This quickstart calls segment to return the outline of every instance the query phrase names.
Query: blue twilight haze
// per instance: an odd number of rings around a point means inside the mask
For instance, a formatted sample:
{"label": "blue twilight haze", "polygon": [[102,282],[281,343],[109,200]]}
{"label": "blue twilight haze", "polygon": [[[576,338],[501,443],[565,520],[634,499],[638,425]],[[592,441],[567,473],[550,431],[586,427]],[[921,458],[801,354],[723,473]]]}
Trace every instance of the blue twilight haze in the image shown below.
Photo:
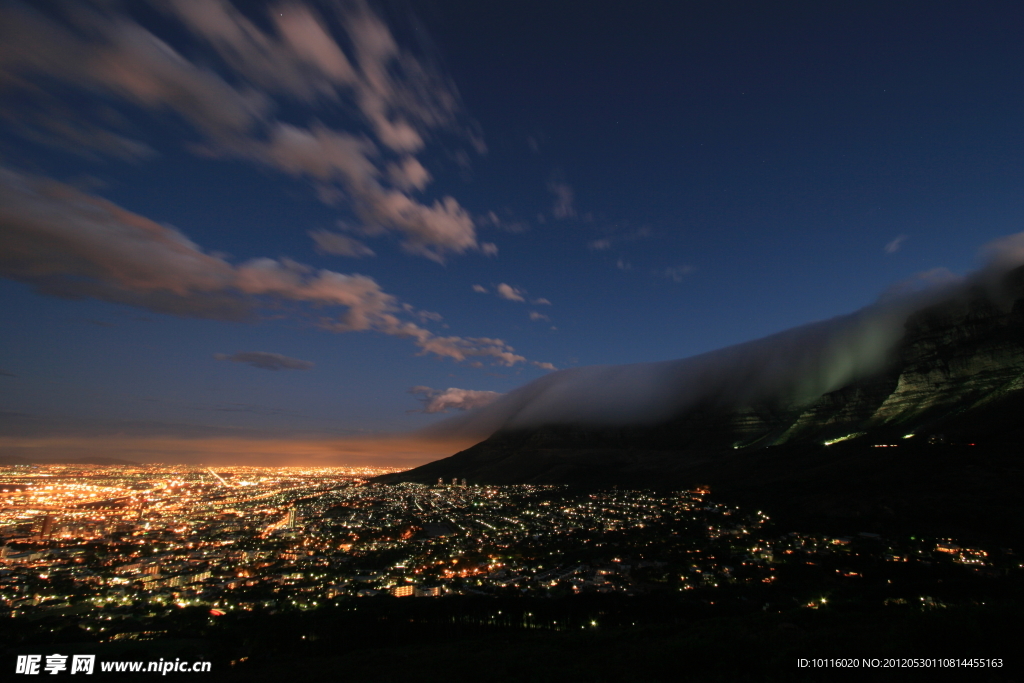
{"label": "blue twilight haze", "polygon": [[[652,419],[706,395],[708,382],[729,386],[729,401],[771,390],[793,395],[833,388],[876,367],[915,291],[956,282],[981,263],[1019,264],[1024,206],[1024,10],[1011,2],[912,4],[475,2],[230,2],[226,0],[0,2],[0,294],[7,320],[0,333],[0,455],[112,455],[136,460],[285,461],[414,464],[445,454],[449,447],[382,438],[433,426],[465,441],[498,426],[589,414],[596,419]],[[655,389],[644,373],[674,377]]]}

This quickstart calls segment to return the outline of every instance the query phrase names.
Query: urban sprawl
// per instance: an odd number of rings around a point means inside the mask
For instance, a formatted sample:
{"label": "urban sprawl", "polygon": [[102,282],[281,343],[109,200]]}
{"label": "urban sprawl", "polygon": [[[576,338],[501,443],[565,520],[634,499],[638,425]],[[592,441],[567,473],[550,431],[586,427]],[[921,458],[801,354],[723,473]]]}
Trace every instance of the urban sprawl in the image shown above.
{"label": "urban sprawl", "polygon": [[[765,513],[714,502],[707,487],[669,493],[615,489],[585,492],[543,485],[484,486],[457,479],[430,484],[372,484],[368,479],[395,469],[36,465],[0,467],[0,616],[33,621],[49,616],[75,617],[80,627],[103,639],[144,638],[144,632],[118,627],[119,620],[159,617],[187,607],[208,609],[212,618],[236,611],[292,611],[322,609],[376,597],[513,596],[553,597],[592,593],[639,595],[665,590],[714,603],[716,593],[740,586],[765,588],[792,572],[814,568],[836,586],[864,580],[866,574],[900,577],[900,567],[934,565],[983,577],[1005,576],[1022,568],[1011,550],[965,547],[952,539],[886,538],[868,531],[841,537],[776,530]],[[894,586],[884,600],[928,608],[943,606],[940,597],[902,593]],[[818,608],[830,598],[824,592],[804,600],[803,607]]]}

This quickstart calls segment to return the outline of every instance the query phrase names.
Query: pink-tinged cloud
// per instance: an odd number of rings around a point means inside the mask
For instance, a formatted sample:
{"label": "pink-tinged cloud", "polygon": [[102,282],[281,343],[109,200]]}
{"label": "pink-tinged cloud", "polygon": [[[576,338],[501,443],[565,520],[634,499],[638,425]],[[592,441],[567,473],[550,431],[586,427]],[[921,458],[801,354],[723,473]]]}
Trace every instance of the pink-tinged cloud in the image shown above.
{"label": "pink-tinged cloud", "polygon": [[371,158],[378,153],[376,147],[368,140],[321,126],[305,129],[278,122],[273,128],[267,141],[251,141],[238,149],[238,153],[298,176],[305,176],[322,183],[339,183],[350,198],[354,209],[362,222],[362,228],[352,228],[369,235],[395,231],[404,236],[403,246],[407,251],[441,262],[446,253],[463,253],[468,250],[478,249],[488,252],[489,247],[478,243],[474,223],[469,215],[453,197],[445,197],[428,205],[419,202],[400,190],[384,187],[379,180],[380,173]]}
{"label": "pink-tinged cloud", "polygon": [[375,256],[375,252],[360,241],[344,235],[324,230],[310,231],[309,235],[313,238],[318,252],[329,254],[358,258]]}
{"label": "pink-tinged cloud", "polygon": [[499,297],[507,300],[519,302],[525,302],[524,293],[522,290],[511,286],[505,283],[501,283],[496,287],[496,291]]}
{"label": "pink-tinged cloud", "polygon": [[402,162],[389,164],[388,169],[388,176],[392,184],[404,191],[424,189],[431,179],[431,175],[416,158],[410,155],[403,158]]}
{"label": "pink-tinged cloud", "polygon": [[340,6],[335,17],[352,48],[349,55],[332,35],[323,16],[310,7],[295,3],[283,5],[268,14],[277,32],[265,31],[242,15],[232,4],[223,0],[174,0],[165,7],[198,37],[207,41],[236,73],[265,91],[290,95],[303,101],[351,99],[380,142],[396,152],[414,153],[423,147],[423,134],[430,129],[455,126],[461,104],[455,87],[420,59],[399,47],[386,24],[363,1],[355,0]]}
{"label": "pink-tinged cloud", "polygon": [[421,412],[428,413],[444,413],[451,409],[463,411],[481,407],[490,403],[502,395],[498,392],[470,390],[451,387],[442,391],[423,386],[410,388],[409,393],[415,395],[424,405]]}
{"label": "pink-tinged cloud", "polygon": [[25,6],[11,3],[0,9],[0,84],[23,85],[40,76],[55,78],[79,87],[115,96],[147,109],[170,109],[208,136],[223,139],[249,131],[267,111],[267,99],[254,92],[237,89],[213,72],[196,66],[151,33],[127,17],[99,13],[80,5],[71,20],[79,31],[73,31]]}

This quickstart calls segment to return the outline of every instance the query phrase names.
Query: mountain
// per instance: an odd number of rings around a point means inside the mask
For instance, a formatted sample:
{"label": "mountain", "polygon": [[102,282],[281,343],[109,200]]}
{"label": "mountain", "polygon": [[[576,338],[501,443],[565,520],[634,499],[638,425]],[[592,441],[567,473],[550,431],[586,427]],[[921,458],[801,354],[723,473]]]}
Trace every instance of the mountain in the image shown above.
{"label": "mountain", "polygon": [[809,516],[880,527],[913,523],[976,535],[997,528],[1024,536],[1024,522],[1007,522],[1007,516],[1019,519],[1019,492],[1024,479],[1018,447],[1024,440],[1024,302],[1024,268],[1017,268],[994,279],[978,279],[907,315],[880,368],[845,385],[819,395],[796,400],[789,394],[766,395],[741,405],[727,405],[709,398],[655,424],[609,425],[564,422],[501,429],[477,445],[449,457],[380,480],[430,483],[458,476],[474,483],[545,483],[662,488],[710,484],[717,493],[772,508],[799,521]]}

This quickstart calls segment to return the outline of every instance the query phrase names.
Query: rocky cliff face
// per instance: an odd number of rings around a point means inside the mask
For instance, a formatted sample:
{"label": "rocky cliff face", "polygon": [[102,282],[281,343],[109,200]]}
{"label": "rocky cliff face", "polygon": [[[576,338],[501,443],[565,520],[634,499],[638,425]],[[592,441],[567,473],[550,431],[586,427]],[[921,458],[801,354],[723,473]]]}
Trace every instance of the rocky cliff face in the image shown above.
{"label": "rocky cliff face", "polygon": [[[1023,483],[1015,447],[1024,437],[1024,268],[1020,268],[993,284],[977,285],[911,315],[885,369],[871,376],[798,405],[779,399],[727,410],[713,405],[693,406],[674,418],[656,426],[604,428],[566,424],[500,432],[463,452],[399,475],[389,475],[389,480],[430,482],[456,476],[480,483],[533,482],[676,486],[705,483],[756,493],[774,481],[775,493],[788,490],[793,501],[808,496],[808,487],[817,487],[822,495],[855,485],[841,482],[859,476],[861,485],[879,472],[898,467],[905,474],[885,482],[900,481],[904,493],[928,480],[933,488],[941,484],[919,473],[957,479],[963,468],[977,464],[948,454],[938,458],[943,446],[928,448],[933,435],[953,444],[976,444],[994,454],[987,462],[997,470],[978,491],[1001,487]],[[877,504],[890,511],[901,506],[898,497]],[[964,445],[963,458],[976,458],[979,452]],[[876,444],[899,444],[899,448],[871,448]],[[857,506],[873,496],[866,491]]]}
{"label": "rocky cliff face", "polygon": [[[889,369],[877,376],[821,397],[802,411],[776,443],[817,438],[828,439],[862,431],[867,436],[892,438],[912,433],[922,435],[943,433],[947,428],[957,433],[957,438],[997,439],[1014,431],[1016,423],[990,424],[982,419],[985,406],[994,407],[1017,394],[1024,386],[1024,290],[1020,269],[1009,275],[995,292],[976,286],[961,296],[924,309],[907,319],[906,330]],[[978,412],[979,422],[972,428],[969,417]]]}

